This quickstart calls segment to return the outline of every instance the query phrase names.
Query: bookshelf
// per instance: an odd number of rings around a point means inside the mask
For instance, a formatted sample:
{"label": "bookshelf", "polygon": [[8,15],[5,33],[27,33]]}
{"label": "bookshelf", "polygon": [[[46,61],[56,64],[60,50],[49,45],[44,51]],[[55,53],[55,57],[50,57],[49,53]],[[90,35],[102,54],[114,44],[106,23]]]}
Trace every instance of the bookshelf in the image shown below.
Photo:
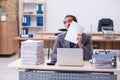
{"label": "bookshelf", "polygon": [[37,32],[44,31],[45,31],[45,3],[40,1],[41,0],[19,0],[19,34],[33,34],[34,37],[37,33]]}

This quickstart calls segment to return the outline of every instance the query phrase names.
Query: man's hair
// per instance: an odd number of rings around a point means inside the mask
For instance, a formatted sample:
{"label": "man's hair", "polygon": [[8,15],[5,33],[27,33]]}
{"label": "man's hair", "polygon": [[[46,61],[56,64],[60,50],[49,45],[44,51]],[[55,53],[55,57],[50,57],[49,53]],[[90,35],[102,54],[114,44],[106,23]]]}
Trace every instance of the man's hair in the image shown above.
{"label": "man's hair", "polygon": [[65,18],[70,17],[74,18],[73,19],[73,21],[77,22],[77,18],[75,16],[71,15],[66,15]]}

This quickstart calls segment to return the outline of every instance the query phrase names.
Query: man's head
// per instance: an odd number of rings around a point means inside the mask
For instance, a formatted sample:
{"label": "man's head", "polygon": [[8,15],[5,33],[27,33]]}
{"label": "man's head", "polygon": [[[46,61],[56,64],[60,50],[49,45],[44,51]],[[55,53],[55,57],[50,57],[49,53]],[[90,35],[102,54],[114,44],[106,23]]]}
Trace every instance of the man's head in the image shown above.
{"label": "man's head", "polygon": [[64,21],[63,21],[66,28],[68,30],[69,27],[72,21],[78,22],[77,21],[77,20],[75,16],[71,15],[67,15],[66,17],[65,15]]}

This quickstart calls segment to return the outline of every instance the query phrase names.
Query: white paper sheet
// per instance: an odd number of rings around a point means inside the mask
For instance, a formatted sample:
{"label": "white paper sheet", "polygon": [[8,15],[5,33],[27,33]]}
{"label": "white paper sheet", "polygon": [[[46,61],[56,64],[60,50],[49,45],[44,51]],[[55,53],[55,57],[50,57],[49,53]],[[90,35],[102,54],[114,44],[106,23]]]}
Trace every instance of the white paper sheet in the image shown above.
{"label": "white paper sheet", "polygon": [[65,40],[72,42],[76,44],[77,42],[77,34],[82,34],[84,30],[84,29],[80,24],[73,21],[70,26],[65,37]]}

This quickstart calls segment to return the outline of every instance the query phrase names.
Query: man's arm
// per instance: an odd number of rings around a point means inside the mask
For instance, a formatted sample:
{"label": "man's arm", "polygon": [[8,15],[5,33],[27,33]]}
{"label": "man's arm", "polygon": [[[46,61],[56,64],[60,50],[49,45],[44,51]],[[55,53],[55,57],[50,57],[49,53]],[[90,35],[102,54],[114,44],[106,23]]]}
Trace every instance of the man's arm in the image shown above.
{"label": "man's arm", "polygon": [[57,61],[57,48],[60,48],[60,40],[59,35],[55,41],[52,51],[50,55],[52,61]]}
{"label": "man's arm", "polygon": [[83,44],[82,49],[83,47],[84,55],[84,60],[88,60],[91,59],[92,53],[93,55],[93,50],[91,37],[89,34],[86,38],[87,42],[86,40],[85,44]]}

